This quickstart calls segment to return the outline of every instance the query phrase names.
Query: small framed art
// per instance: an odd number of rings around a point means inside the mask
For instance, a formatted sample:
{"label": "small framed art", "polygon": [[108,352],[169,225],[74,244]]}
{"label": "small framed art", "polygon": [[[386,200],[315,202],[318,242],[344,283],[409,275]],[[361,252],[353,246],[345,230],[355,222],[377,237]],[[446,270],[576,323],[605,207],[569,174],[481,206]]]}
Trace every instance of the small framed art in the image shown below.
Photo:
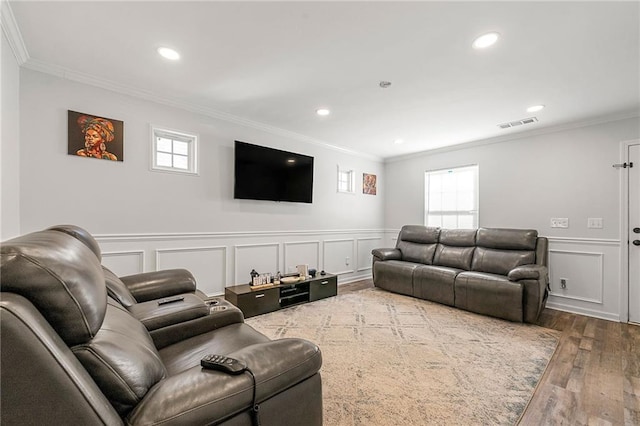
{"label": "small framed art", "polygon": [[124,126],[123,121],[68,110],[68,154],[77,156],[123,162],[124,158],[123,142]]}
{"label": "small framed art", "polygon": [[378,194],[377,193],[377,176],[373,174],[371,174],[363,173],[363,194],[374,195]]}

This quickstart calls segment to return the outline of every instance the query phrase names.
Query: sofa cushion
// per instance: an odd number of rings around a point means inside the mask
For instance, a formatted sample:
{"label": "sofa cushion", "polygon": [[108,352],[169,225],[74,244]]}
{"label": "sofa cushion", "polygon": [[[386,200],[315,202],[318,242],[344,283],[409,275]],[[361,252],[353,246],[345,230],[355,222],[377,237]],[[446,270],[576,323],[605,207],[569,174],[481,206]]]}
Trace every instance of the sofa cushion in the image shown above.
{"label": "sofa cushion", "polygon": [[410,262],[420,263],[429,265],[432,264],[436,246],[439,238],[440,228],[435,228],[416,225],[406,225],[401,228],[396,247],[402,252],[402,260]]}
{"label": "sofa cushion", "polygon": [[503,275],[507,275],[510,271],[518,266],[535,263],[535,251],[519,250],[497,250],[480,247],[476,247],[473,256],[471,267],[472,271],[484,272]]}
{"label": "sofa cushion", "polygon": [[402,241],[425,244],[433,244],[438,242],[440,232],[440,228],[434,227],[427,227],[420,225],[406,225],[402,227],[398,237],[398,241]]}
{"label": "sofa cushion", "polygon": [[507,250],[536,250],[537,234],[536,230],[485,228],[479,228],[476,235],[476,245],[480,247]]}
{"label": "sofa cushion", "polygon": [[433,266],[420,266],[416,268],[413,275],[414,289],[414,296],[419,298],[453,306],[454,304],[454,286],[455,278],[462,270],[458,269],[432,265]]}
{"label": "sofa cushion", "polygon": [[455,278],[455,307],[478,313],[519,322],[523,322],[523,287],[521,283],[509,281],[505,276],[493,274],[473,272],[461,272]]}
{"label": "sofa cushion", "polygon": [[148,332],[140,321],[136,320],[126,309],[113,299],[109,299],[103,325],[91,341],[71,348],[74,353],[119,414],[123,416],[139,403],[152,386],[167,376],[167,372]]}
{"label": "sofa cushion", "polygon": [[476,237],[477,229],[441,229],[440,231],[439,242],[448,246],[468,247],[472,247],[476,245]]}
{"label": "sofa cushion", "polygon": [[100,246],[93,236],[87,231],[79,226],[73,225],[57,225],[49,228],[46,230],[53,230],[65,233],[75,238],[87,246],[95,254],[99,261],[103,260],[102,259]]}
{"label": "sofa cushion", "polygon": [[268,338],[248,325],[243,323],[229,325],[225,327],[213,330],[184,340],[164,348],[159,351],[160,356],[170,376],[178,374],[195,366],[200,365],[200,361],[206,354],[215,354],[228,355],[243,348],[254,344],[268,342]]}
{"label": "sofa cushion", "polygon": [[442,244],[438,244],[435,251],[433,264],[437,265],[450,267],[465,270],[471,270],[471,264],[475,247],[454,247]]}
{"label": "sofa cushion", "polygon": [[103,272],[99,260],[89,248],[75,238],[65,233],[51,230],[31,233],[5,242],[1,245],[0,276],[0,284],[2,291],[20,294],[33,303],[65,342],[70,345],[86,342],[92,338],[101,326],[105,314],[107,297]]}

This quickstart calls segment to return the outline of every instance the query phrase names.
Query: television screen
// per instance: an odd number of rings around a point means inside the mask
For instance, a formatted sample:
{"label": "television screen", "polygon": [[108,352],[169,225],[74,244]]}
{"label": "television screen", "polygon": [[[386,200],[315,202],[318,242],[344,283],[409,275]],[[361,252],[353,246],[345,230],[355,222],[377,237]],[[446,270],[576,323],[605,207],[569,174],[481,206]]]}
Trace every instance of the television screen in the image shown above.
{"label": "television screen", "polygon": [[235,172],[234,199],[245,199],[281,201],[312,203],[313,183],[313,171],[314,157],[251,144],[235,140]]}

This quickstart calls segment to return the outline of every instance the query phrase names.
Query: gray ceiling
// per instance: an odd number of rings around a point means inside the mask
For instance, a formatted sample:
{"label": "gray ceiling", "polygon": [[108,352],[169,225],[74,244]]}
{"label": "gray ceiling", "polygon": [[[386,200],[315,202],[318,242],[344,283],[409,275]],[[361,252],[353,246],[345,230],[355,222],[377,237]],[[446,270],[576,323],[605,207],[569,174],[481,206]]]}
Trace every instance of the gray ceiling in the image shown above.
{"label": "gray ceiling", "polygon": [[[26,67],[77,76],[120,90],[145,93],[215,116],[380,158],[387,158],[461,143],[601,117],[638,115],[640,108],[640,2],[216,2],[154,1],[136,2],[55,2],[11,1],[10,6],[26,49]],[[483,51],[471,49],[474,37],[492,30],[502,34],[496,45]],[[172,63],[155,53],[160,45],[171,46],[181,53],[181,60]],[[539,122],[502,130],[498,124],[536,116]],[[537,113],[528,113],[526,107],[544,103],[547,108]],[[316,116],[315,109],[326,106],[333,112],[327,117]],[[380,80],[393,82],[388,89],[379,88]],[[406,141],[399,146],[392,142],[399,137]]]}

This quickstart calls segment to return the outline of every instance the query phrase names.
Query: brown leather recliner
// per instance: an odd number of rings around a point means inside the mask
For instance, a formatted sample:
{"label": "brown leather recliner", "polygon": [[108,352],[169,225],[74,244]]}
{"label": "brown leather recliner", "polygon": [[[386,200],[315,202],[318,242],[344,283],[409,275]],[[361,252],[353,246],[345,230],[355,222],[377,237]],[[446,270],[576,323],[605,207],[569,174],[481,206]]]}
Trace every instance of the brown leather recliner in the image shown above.
{"label": "brown leather recliner", "polygon": [[[238,308],[221,298],[209,298],[196,288],[196,279],[187,269],[172,269],[148,272],[119,277],[102,264],[108,295],[128,310],[134,317],[142,322],[149,331],[155,345],[159,349],[175,342],[180,336],[175,331],[177,324],[189,321],[191,326],[205,330],[243,321],[243,314]],[[89,248],[102,263],[102,253],[99,244],[87,230],[76,225],[56,225],[46,229],[62,232],[75,238]],[[160,301],[176,297],[180,298],[171,303],[159,304]]]}
{"label": "brown leather recliner", "polygon": [[49,230],[28,234],[3,243],[0,249],[0,321],[2,341],[0,348],[1,417],[3,425],[20,424],[131,424],[195,425],[204,424],[250,425],[254,386],[250,374],[231,375],[201,368],[200,361],[204,355],[214,353],[237,358],[250,368],[256,379],[256,398],[260,408],[259,419],[262,425],[322,424],[322,403],[320,374],[321,353],[315,344],[299,339],[284,339],[272,341],[241,321],[217,327],[211,322],[205,330],[203,323],[181,322],[173,325],[174,341],[160,349],[155,345],[146,327],[118,302],[107,295],[104,271],[97,256],[78,239],[59,231]]}

